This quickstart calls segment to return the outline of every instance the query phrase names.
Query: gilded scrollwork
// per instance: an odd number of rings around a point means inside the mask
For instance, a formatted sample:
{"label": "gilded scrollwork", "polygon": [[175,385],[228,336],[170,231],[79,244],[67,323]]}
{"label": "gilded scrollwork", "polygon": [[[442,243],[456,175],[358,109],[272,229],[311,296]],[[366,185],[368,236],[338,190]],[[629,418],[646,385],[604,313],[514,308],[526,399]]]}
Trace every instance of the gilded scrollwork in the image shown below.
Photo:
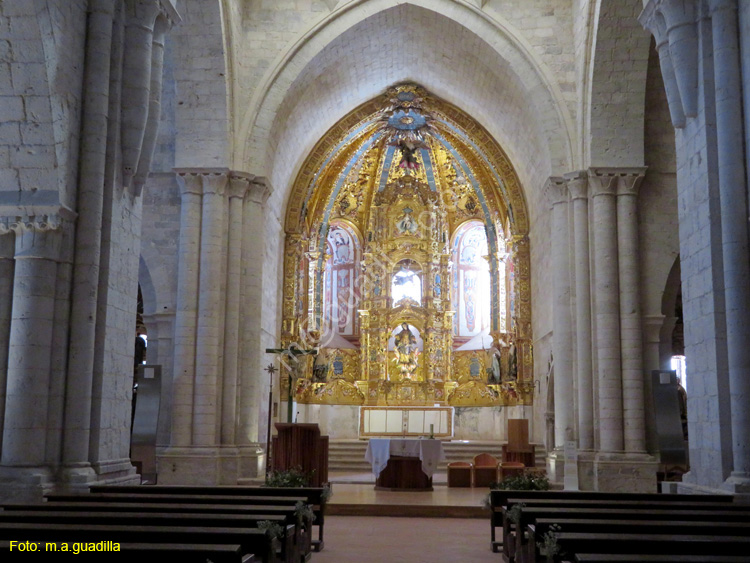
{"label": "gilded scrollwork", "polygon": [[[446,404],[480,406],[531,404],[533,396],[530,260],[527,209],[519,180],[507,156],[491,135],[467,114],[415,84],[400,84],[348,114],[319,141],[299,171],[287,209],[285,228],[287,235],[283,268],[282,343],[300,342],[305,331],[326,328],[326,300],[332,291],[327,277],[325,241],[331,220],[348,223],[361,239],[362,250],[357,303],[359,329],[349,340],[351,348],[325,351],[339,359],[315,366],[311,358],[304,366],[296,396],[302,402],[325,404],[416,405]],[[487,380],[484,351],[461,352],[454,350],[454,336],[452,236],[466,221],[483,222],[491,245],[486,255],[494,279],[492,297],[493,336],[504,366],[509,362],[511,341],[516,370],[495,383]],[[404,323],[414,332],[419,348],[414,365],[395,362],[394,341]],[[513,267],[497,268],[502,261]]]}

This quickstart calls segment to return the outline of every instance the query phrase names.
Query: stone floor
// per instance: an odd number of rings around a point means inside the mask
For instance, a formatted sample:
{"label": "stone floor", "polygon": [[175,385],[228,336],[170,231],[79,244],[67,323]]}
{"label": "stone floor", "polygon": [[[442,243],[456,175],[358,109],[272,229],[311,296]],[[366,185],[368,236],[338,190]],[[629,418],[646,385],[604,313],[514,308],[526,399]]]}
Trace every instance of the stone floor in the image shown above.
{"label": "stone floor", "polygon": [[464,563],[497,562],[502,558],[490,550],[490,533],[488,520],[461,518],[408,518],[386,517],[332,516],[326,518],[325,550],[313,554],[311,563],[340,563],[346,561],[355,561],[359,563],[424,563],[459,562]]}
{"label": "stone floor", "polygon": [[[436,562],[459,562],[466,563],[498,561],[499,555],[490,551],[489,513],[479,508],[488,489],[448,488],[445,484],[445,474],[434,474],[432,492],[374,491],[374,479],[371,474],[337,473],[329,475],[333,490],[325,526],[325,548],[322,552],[313,554],[312,563],[328,563],[354,561],[359,563]],[[462,517],[442,517],[458,514]]]}

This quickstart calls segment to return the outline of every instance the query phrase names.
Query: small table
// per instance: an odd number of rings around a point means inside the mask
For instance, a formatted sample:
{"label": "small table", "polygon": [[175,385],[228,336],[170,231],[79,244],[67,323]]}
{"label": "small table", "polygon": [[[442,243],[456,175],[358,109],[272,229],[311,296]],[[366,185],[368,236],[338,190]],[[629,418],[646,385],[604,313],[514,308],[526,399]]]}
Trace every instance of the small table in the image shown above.
{"label": "small table", "polygon": [[373,473],[376,477],[376,490],[432,491],[432,477],[438,462],[445,459],[441,441],[433,439],[385,439],[373,439],[369,441],[365,459],[372,464]]}

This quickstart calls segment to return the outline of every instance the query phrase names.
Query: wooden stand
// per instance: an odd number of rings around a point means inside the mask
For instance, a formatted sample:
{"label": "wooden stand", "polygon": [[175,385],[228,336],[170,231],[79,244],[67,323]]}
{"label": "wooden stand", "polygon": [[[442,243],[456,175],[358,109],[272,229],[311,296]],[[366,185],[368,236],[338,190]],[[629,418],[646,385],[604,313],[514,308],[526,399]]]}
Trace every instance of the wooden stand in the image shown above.
{"label": "wooden stand", "polygon": [[535,453],[534,446],[529,443],[528,419],[508,419],[508,444],[502,446],[502,462],[517,462],[522,463],[527,467],[535,467]]}
{"label": "wooden stand", "polygon": [[272,447],[273,451],[272,462],[274,471],[286,471],[298,468],[311,477],[310,487],[320,487],[328,481],[328,436],[321,436],[318,424],[290,423],[276,423],[277,435],[273,437]]}
{"label": "wooden stand", "polygon": [[375,490],[412,491],[433,491],[432,478],[427,476],[422,469],[422,463],[419,458],[396,456],[392,455],[389,459],[387,465],[376,479]]}

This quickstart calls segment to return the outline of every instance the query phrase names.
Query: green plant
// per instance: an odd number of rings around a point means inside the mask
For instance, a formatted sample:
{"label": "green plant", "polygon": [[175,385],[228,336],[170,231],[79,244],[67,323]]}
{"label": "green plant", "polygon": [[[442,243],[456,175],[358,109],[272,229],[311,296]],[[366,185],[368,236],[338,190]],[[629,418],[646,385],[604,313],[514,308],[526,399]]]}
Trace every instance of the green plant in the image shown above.
{"label": "green plant", "polygon": [[301,524],[306,520],[313,522],[315,521],[315,517],[314,512],[312,506],[302,501],[298,501],[295,505],[295,514],[297,518],[298,523]]}
{"label": "green plant", "polygon": [[272,471],[268,474],[264,486],[269,487],[308,487],[312,476],[302,471],[301,466],[287,470]]}
{"label": "green plant", "polygon": [[278,539],[282,537],[284,531],[282,526],[278,523],[266,520],[258,521],[257,528],[265,532],[270,537]]}
{"label": "green plant", "polygon": [[546,476],[538,473],[525,473],[527,474],[508,476],[498,483],[493,483],[490,488],[504,490],[549,490],[550,484]]}
{"label": "green plant", "polygon": [[552,524],[547,532],[543,534],[541,542],[537,542],[537,546],[540,550],[541,554],[546,556],[547,561],[554,561],[555,556],[559,555],[562,550],[558,540],[561,527],[557,524]]}
{"label": "green plant", "polygon": [[330,483],[326,483],[323,488],[323,490],[321,494],[321,502],[323,503],[327,503],[333,495],[333,492]]}
{"label": "green plant", "polygon": [[523,508],[526,506],[525,503],[516,503],[508,510],[507,515],[510,521],[514,523],[517,527],[521,525],[520,524]]}

